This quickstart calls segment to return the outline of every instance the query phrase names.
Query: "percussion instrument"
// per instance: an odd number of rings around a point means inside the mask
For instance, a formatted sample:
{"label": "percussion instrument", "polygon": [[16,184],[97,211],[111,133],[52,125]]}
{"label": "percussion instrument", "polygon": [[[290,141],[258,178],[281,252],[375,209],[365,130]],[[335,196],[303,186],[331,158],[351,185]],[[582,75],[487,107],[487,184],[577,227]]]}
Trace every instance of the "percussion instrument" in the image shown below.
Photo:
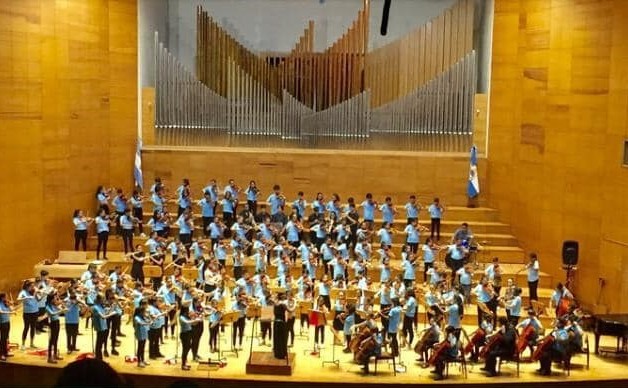
{"label": "percussion instrument", "polygon": [[538,361],[541,357],[543,353],[550,350],[555,340],[553,336],[550,334],[538,342],[537,346],[532,355],[531,360],[534,361]]}

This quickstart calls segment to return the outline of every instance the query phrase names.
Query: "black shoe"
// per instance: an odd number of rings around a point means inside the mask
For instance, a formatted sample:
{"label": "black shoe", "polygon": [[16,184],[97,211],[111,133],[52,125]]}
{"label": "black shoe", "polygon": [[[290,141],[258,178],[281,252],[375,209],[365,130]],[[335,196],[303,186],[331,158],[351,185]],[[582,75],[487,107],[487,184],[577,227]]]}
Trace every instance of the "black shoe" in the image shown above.
{"label": "black shoe", "polygon": [[103,353],[104,357],[109,357],[109,353],[106,349]]}
{"label": "black shoe", "polygon": [[113,349],[111,352],[112,355],[117,356],[119,355],[119,352],[117,350]]}
{"label": "black shoe", "polygon": [[480,370],[483,371],[490,371],[485,367],[481,367]]}
{"label": "black shoe", "polygon": [[497,376],[497,375],[496,371],[487,371],[487,377],[493,377]]}
{"label": "black shoe", "polygon": [[122,333],[118,333],[117,336],[120,337],[126,337],[126,335]]}
{"label": "black shoe", "polygon": [[151,356],[149,356],[149,359],[152,360],[157,360],[157,357]]}
{"label": "black shoe", "polygon": [[80,332],[79,333],[78,331],[77,336],[81,336],[84,334]]}
{"label": "black shoe", "polygon": [[444,378],[442,374],[438,374],[432,379],[435,381],[439,381],[444,379]]}
{"label": "black shoe", "polygon": [[117,346],[121,346],[121,341],[115,341],[114,345]]}
{"label": "black shoe", "polygon": [[160,353],[155,357],[160,358],[165,358],[165,355],[164,355]]}

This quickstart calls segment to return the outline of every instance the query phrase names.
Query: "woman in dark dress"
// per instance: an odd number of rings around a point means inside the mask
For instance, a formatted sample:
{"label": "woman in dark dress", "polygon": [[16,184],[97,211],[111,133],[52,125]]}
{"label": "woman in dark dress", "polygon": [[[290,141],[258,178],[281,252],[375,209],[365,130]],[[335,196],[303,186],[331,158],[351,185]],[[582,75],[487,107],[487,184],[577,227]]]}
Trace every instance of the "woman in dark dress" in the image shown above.
{"label": "woman in dark dress", "polygon": [[274,336],[273,341],[273,347],[274,357],[278,359],[287,359],[287,331],[286,320],[287,302],[285,292],[278,295],[279,301],[274,306],[274,319],[273,332]]}

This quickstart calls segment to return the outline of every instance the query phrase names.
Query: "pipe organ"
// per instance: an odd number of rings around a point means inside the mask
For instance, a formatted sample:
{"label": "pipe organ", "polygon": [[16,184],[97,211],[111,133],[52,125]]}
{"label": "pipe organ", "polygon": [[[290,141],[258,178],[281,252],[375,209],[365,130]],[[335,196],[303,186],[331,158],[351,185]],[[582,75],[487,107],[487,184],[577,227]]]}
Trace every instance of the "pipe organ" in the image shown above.
{"label": "pipe organ", "polygon": [[370,51],[368,47],[369,27],[369,0],[364,0],[362,8],[347,31],[323,52],[313,52],[314,22],[310,21],[289,54],[256,53],[247,48],[217,23],[205,9],[197,8],[197,51],[195,72],[182,66],[155,36],[156,90],[156,125],[158,141],[167,144],[212,143],[213,139],[261,138],[274,140],[273,145],[287,144],[313,148],[333,148],[333,143],[340,141],[358,146],[379,136],[386,136],[388,141],[399,135],[400,143],[406,143],[409,136],[449,135],[470,136],[473,124],[473,104],[477,80],[476,54],[473,49],[474,0],[461,0],[440,15],[395,41]]}

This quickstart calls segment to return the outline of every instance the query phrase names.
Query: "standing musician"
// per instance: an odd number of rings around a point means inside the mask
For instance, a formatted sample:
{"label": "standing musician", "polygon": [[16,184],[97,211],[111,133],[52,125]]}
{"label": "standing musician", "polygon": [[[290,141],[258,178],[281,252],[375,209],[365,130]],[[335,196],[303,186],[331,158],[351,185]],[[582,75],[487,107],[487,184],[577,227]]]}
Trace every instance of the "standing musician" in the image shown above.
{"label": "standing musician", "polygon": [[99,209],[104,209],[107,215],[110,212],[109,205],[110,194],[112,190],[111,188],[106,189],[104,186],[100,185],[97,188],[95,196],[98,203],[98,207],[97,208],[99,212],[101,210]]}
{"label": "standing musician", "polygon": [[[238,320],[233,323],[232,334],[232,345],[234,349],[242,350],[242,346],[246,321],[246,312],[248,305],[247,301],[248,299],[247,295],[245,291],[241,290],[237,295],[236,299],[232,305],[232,310],[238,312]],[[238,346],[236,349],[236,338],[238,338]]]}
{"label": "standing musician", "polygon": [[48,278],[49,273],[45,270],[41,270],[39,278],[37,285],[37,293],[39,294],[38,303],[38,318],[36,326],[38,332],[45,332],[44,327],[48,325],[48,318],[46,315],[46,311],[47,298],[50,294],[55,292],[55,288],[52,286],[51,282]]}
{"label": "standing musician", "polygon": [[8,357],[14,356],[8,352],[9,346],[10,322],[11,315],[16,313],[11,302],[7,299],[7,295],[4,293],[0,293],[0,362],[6,362]]}
{"label": "standing musician", "polygon": [[143,228],[143,204],[144,198],[138,190],[134,190],[129,202],[132,208],[132,214],[135,219],[137,219],[139,233],[140,237],[144,237]]}
{"label": "standing musician", "polygon": [[315,349],[323,349],[325,340],[325,328],[326,322],[325,318],[329,310],[323,297],[319,296],[313,310],[320,312],[323,318],[316,322],[315,329]]}
{"label": "standing musician", "polygon": [[406,211],[407,219],[407,224],[413,224],[413,221],[418,221],[419,216],[419,212],[423,207],[422,205],[417,203],[415,195],[410,195],[409,200],[404,206]]}
{"label": "standing musician", "polygon": [[179,228],[179,239],[183,244],[186,248],[189,254],[190,245],[192,244],[192,240],[194,227],[192,214],[190,209],[186,208],[183,212],[178,218],[176,222]]}
{"label": "standing musician", "polygon": [[[114,290],[110,288],[105,291],[105,302],[108,306],[109,310],[112,314],[107,320],[109,334],[111,342],[111,354],[116,356],[120,354],[118,352],[115,347],[120,344],[117,340],[117,338],[120,328],[121,322],[121,318],[123,311],[118,301]],[[105,348],[106,350],[106,343]]]}
{"label": "standing musician", "polygon": [[387,315],[388,317],[388,322],[387,335],[390,342],[391,348],[391,354],[395,357],[399,355],[399,346],[397,336],[401,319],[402,307],[400,306],[400,302],[399,298],[392,298],[392,306],[390,310]]}
{"label": "standing musician", "polygon": [[137,365],[139,368],[143,368],[150,363],[145,361],[145,345],[148,338],[149,327],[151,323],[150,317],[148,316],[145,302],[138,307],[135,308],[133,320],[134,326],[135,337],[137,341]]}
{"label": "standing musician", "polygon": [[50,330],[48,346],[48,358],[47,363],[56,364],[58,360],[64,359],[59,355],[58,346],[58,341],[60,328],[59,315],[65,312],[57,293],[50,293],[47,297],[45,310],[50,322]]}
{"label": "standing musician", "polygon": [[119,220],[122,230],[122,236],[125,254],[126,254],[133,249],[133,236],[134,228],[135,224],[139,224],[139,219],[133,216],[130,208],[127,208]]}
{"label": "standing musician", "polygon": [[508,319],[504,317],[499,317],[499,330],[493,336],[498,336],[494,343],[495,343],[488,351],[486,356],[485,365],[482,370],[486,371],[488,377],[493,377],[497,375],[496,366],[496,362],[497,358],[511,358],[515,352],[515,346],[517,337],[517,333],[514,327],[509,323]]}
{"label": "standing musician", "polygon": [[116,189],[116,195],[113,200],[112,203],[115,209],[115,214],[114,219],[117,220],[116,225],[116,232],[118,236],[122,234],[120,219],[123,216],[127,209],[127,200],[121,188]]}
{"label": "standing musician", "polygon": [[[128,257],[132,259],[132,263],[131,276],[133,280],[144,284],[144,277],[143,266],[146,259],[145,254],[143,251],[143,247],[141,244],[137,244],[135,248],[135,252],[127,255]],[[154,232],[150,235],[156,237],[156,232]]]}
{"label": "standing musician", "polygon": [[104,299],[103,295],[99,293],[96,297],[92,309],[92,316],[93,328],[96,332],[95,357],[101,361],[103,358],[103,348],[106,356],[110,356],[105,348],[108,331],[107,319],[111,316],[115,314],[115,312],[107,311],[104,306]]}
{"label": "standing musician", "polygon": [[288,340],[286,322],[288,311],[288,303],[285,292],[278,295],[278,302],[274,304],[273,311],[274,316],[273,331],[274,336],[273,349],[274,357],[278,359],[286,359],[288,354],[287,349]]}
{"label": "standing musician", "polygon": [[30,348],[36,348],[34,341],[38,316],[39,307],[38,306],[38,300],[44,296],[36,291],[35,283],[29,280],[25,281],[22,289],[18,295],[17,301],[22,303],[22,309],[24,326],[22,334],[22,339],[21,350],[26,350],[25,344],[27,335],[30,329]]}
{"label": "standing musician", "polygon": [[195,311],[190,311],[190,307],[183,306],[180,311],[179,319],[180,331],[180,338],[182,346],[182,353],[181,360],[182,358],[181,370],[188,371],[191,369],[187,362],[188,355],[193,346],[194,327],[202,324],[203,317],[198,315]]}
{"label": "standing musician", "polygon": [[482,318],[483,314],[487,314],[493,317],[493,326],[496,326],[496,314],[498,302],[495,294],[493,290],[491,285],[486,278],[482,278],[481,282],[475,287],[473,291],[477,298],[476,301],[477,306],[478,322],[478,326],[481,326]]}
{"label": "standing musician", "polygon": [[444,206],[440,202],[438,197],[434,198],[434,199],[432,204],[428,207],[428,211],[430,215],[431,221],[430,233],[430,238],[433,239],[436,234],[436,241],[440,241],[440,230],[441,220],[442,216],[445,211]]}
{"label": "standing musician", "polygon": [[452,283],[456,276],[456,272],[463,267],[466,258],[468,254],[468,250],[462,245],[462,240],[458,239],[453,244],[448,246],[445,261],[450,269],[452,270]]}
{"label": "standing musician", "polygon": [[218,353],[218,338],[220,327],[220,320],[222,316],[222,311],[218,308],[218,299],[211,299],[208,308],[207,306],[208,324],[208,329],[210,336],[209,341],[210,353]]}
{"label": "standing musician", "polygon": [[513,327],[517,325],[521,316],[522,302],[521,293],[522,295],[522,289],[518,287],[514,289],[513,298],[504,302],[506,310],[508,319],[510,323]]}
{"label": "standing musician", "polygon": [[177,300],[181,291],[175,284],[172,277],[166,277],[165,281],[157,291],[156,295],[163,300],[166,306],[172,306],[176,308],[170,308],[164,318],[164,323],[163,330],[160,334],[161,338],[168,338],[168,330],[170,327],[170,337],[174,339],[174,332],[176,324],[176,320],[175,320]]}
{"label": "standing musician", "polygon": [[70,354],[75,351],[80,351],[76,346],[80,317],[81,309],[87,307],[84,302],[80,301],[76,293],[71,289],[68,296],[65,300],[66,306],[65,321],[65,325],[67,344],[67,353]]}
{"label": "standing musician", "polygon": [[[198,352],[200,344],[200,340],[204,331],[204,326],[202,323],[193,325],[192,330],[192,336],[191,349],[194,361],[201,361],[201,357],[200,357]],[[202,303],[200,298],[198,296],[193,298],[192,304],[190,308],[190,312],[192,313],[192,317],[196,317],[202,322],[205,316],[205,309]]]}
{"label": "standing musician", "polygon": [[83,211],[79,209],[76,209],[73,214],[73,223],[75,227],[74,237],[75,239],[74,250],[77,251],[79,250],[79,244],[82,245],[83,251],[86,251],[86,245],[88,229],[89,225],[93,222],[92,218],[85,217]]}
{"label": "standing musician", "polygon": [[356,308],[354,304],[349,304],[346,308],[346,312],[341,316],[342,326],[343,333],[345,338],[346,346],[343,350],[344,353],[351,353],[350,345],[352,336],[352,329],[356,322]]}
{"label": "standing musician", "polygon": [[103,253],[103,259],[107,261],[107,248],[109,233],[109,227],[113,220],[111,220],[108,213],[105,209],[106,208],[102,208],[98,211],[98,215],[95,220],[96,226],[96,230],[98,238],[98,243],[97,247],[96,260],[99,260],[101,249]]}
{"label": "standing musician", "polygon": [[424,231],[428,231],[428,229],[418,224],[418,218],[413,218],[407,226],[405,227],[404,231],[407,235],[406,240],[406,244],[410,246],[412,253],[416,255],[418,252],[418,248],[420,241],[420,232]]}
{"label": "standing musician", "polygon": [[202,199],[197,202],[201,209],[201,213],[203,225],[203,233],[206,238],[210,238],[210,226],[214,219],[215,214],[214,211],[215,204],[210,193],[205,191]]}
{"label": "standing musician", "polygon": [[524,267],[527,271],[527,278],[529,290],[529,294],[530,304],[532,300],[538,301],[538,296],[537,292],[539,280],[539,276],[540,268],[538,259],[537,254],[533,252],[529,254],[529,263]]}
{"label": "standing musician", "polygon": [[287,328],[287,338],[289,337],[289,343],[288,347],[294,347],[294,336],[295,338],[294,326],[296,318],[297,301],[294,296],[292,291],[288,290],[286,293],[287,299],[286,305],[287,315],[287,320],[286,324]]}
{"label": "standing musician", "polygon": [[552,293],[549,303],[550,311],[554,307],[557,318],[570,313],[570,306],[574,298],[573,294],[561,283],[559,282],[556,287],[556,288]]}
{"label": "standing musician", "polygon": [[404,341],[402,342],[406,342],[408,349],[411,349],[411,345],[414,341],[414,325],[415,317],[418,311],[418,305],[415,297],[415,293],[413,289],[406,290],[405,300],[405,304],[403,307],[404,316],[403,323],[403,329],[402,327]]}

